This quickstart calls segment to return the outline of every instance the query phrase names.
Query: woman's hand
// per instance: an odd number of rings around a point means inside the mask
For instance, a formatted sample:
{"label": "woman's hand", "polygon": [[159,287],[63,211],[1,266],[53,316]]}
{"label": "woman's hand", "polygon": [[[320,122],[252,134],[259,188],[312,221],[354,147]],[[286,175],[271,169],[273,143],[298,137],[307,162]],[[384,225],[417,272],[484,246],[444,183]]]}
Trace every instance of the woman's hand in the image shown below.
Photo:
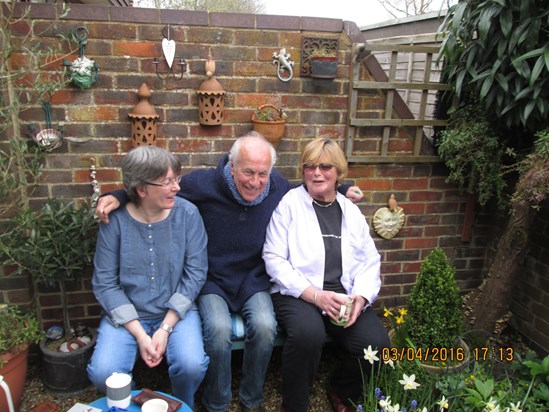
{"label": "woman's hand", "polygon": [[157,350],[157,344],[153,344],[153,339],[148,335],[140,336],[140,337],[137,341],[141,357],[147,366],[151,368],[155,367],[159,365],[163,358],[163,352],[161,355]]}
{"label": "woman's hand", "polygon": [[316,302],[316,306],[320,308],[324,313],[336,322],[341,322],[340,315],[341,307],[348,303],[349,298],[345,295],[330,291],[319,290],[317,296]]}
{"label": "woman's hand", "polygon": [[349,321],[347,323],[343,328],[347,328],[353,325],[362,312],[363,309],[366,304],[366,300],[363,296],[357,295],[351,295],[350,298],[353,299],[353,303],[351,308],[351,312],[349,317]]}
{"label": "woman's hand", "polygon": [[360,188],[357,186],[351,186],[348,190],[346,194],[346,197],[354,203],[358,202],[362,199],[364,195]]}

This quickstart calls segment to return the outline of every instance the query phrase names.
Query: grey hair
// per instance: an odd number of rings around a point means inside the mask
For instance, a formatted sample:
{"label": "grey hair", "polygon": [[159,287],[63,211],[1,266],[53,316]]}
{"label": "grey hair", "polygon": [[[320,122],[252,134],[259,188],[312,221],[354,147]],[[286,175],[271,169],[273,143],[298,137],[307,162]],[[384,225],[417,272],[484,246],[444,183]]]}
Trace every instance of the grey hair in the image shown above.
{"label": "grey hair", "polygon": [[145,145],[137,147],[128,152],[123,160],[122,164],[123,184],[130,200],[138,205],[140,199],[137,190],[145,186],[147,182],[151,182],[166,175],[171,168],[176,176],[180,174],[181,170],[181,162],[175,155],[165,149],[154,146]]}
{"label": "grey hair", "polygon": [[233,145],[229,153],[229,162],[233,164],[237,164],[240,156],[241,147],[242,143],[252,139],[256,139],[264,143],[268,148],[270,153],[271,161],[269,172],[271,172],[276,162],[276,150],[268,140],[261,134],[255,131],[251,131],[243,136],[238,138]]}

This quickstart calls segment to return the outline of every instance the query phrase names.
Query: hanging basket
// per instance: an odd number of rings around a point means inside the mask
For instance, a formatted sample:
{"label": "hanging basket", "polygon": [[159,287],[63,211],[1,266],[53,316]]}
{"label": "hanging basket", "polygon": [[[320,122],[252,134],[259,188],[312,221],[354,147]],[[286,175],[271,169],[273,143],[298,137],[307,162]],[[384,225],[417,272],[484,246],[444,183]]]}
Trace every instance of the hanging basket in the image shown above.
{"label": "hanging basket", "polygon": [[[266,105],[259,106],[257,111],[253,113],[252,118],[253,130],[261,134],[276,148],[285,131],[286,121],[279,116],[280,111],[277,106],[270,104],[264,104]],[[273,120],[261,120],[261,113],[267,113],[267,117]]]}
{"label": "hanging basket", "polygon": [[315,56],[310,58],[311,72],[311,77],[316,78],[326,79],[335,78],[337,75],[337,68],[338,62],[336,56]]}

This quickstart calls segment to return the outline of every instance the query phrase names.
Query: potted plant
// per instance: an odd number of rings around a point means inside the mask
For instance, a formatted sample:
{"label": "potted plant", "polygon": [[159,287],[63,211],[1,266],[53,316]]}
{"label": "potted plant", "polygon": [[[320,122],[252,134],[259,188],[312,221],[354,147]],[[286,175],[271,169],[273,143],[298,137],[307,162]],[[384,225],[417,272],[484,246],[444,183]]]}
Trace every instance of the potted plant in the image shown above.
{"label": "potted plant", "polygon": [[388,318],[393,328],[390,334],[393,344],[398,347],[409,347],[414,349],[412,358],[419,360],[427,369],[439,373],[451,364],[465,364],[469,357],[469,349],[460,336],[464,330],[462,308],[462,300],[459,288],[455,279],[455,268],[450,264],[444,251],[440,248],[435,248],[425,259],[422,264],[415,284],[412,288],[408,297],[407,308],[402,308],[395,314],[386,308],[384,316]]}
{"label": "potted plant", "polygon": [[253,113],[252,118],[253,130],[263,135],[276,148],[285,131],[286,120],[287,116],[284,110],[273,104],[265,104],[258,107]]}
{"label": "potted plant", "polygon": [[311,71],[311,77],[316,78],[326,79],[335,78],[337,74],[337,68],[338,62],[337,57],[336,50],[328,50],[324,48],[320,48],[312,51],[309,58]]}
{"label": "potted plant", "polygon": [[[95,331],[89,328],[89,336],[81,337],[75,335],[70,323],[66,292],[68,282],[78,279],[92,263],[95,247],[96,224],[91,208],[56,199],[49,199],[37,213],[29,208],[21,210],[13,219],[11,230],[5,231],[0,238],[0,254],[3,258],[3,264],[15,266],[13,274],[29,273],[36,284],[42,284],[52,287],[59,287],[63,314],[64,338],[51,342],[46,337],[40,342],[43,364],[43,378],[45,386],[52,391],[61,394],[74,394],[84,389],[90,384],[87,378],[86,366],[92,353],[95,340]],[[64,341],[67,352],[58,351]]]}
{"label": "potted plant", "polygon": [[26,314],[21,312],[18,307],[4,304],[0,306],[0,375],[10,391],[10,398],[5,391],[0,390],[0,412],[7,412],[9,403],[11,402],[14,410],[18,410],[25,383],[29,345],[36,343],[43,337],[43,331],[36,317],[31,314]]}

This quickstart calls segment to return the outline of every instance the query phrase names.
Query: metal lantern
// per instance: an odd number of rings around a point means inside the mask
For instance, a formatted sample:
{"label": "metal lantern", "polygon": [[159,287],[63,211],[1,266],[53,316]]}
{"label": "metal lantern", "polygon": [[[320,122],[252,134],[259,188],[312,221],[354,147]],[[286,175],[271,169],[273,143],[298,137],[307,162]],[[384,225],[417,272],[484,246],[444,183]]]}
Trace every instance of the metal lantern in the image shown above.
{"label": "metal lantern", "polygon": [[224,116],[224,91],[221,84],[217,81],[213,75],[215,72],[215,64],[210,51],[205,66],[206,74],[208,77],[200,86],[197,90],[199,101],[199,123],[203,125],[218,125],[222,124]]}
{"label": "metal lantern", "polygon": [[157,123],[159,116],[152,105],[150,104],[149,99],[151,96],[151,92],[146,83],[143,83],[139,88],[137,94],[139,98],[139,102],[134,109],[129,115],[132,122],[132,136],[133,146],[150,145],[156,145]]}

